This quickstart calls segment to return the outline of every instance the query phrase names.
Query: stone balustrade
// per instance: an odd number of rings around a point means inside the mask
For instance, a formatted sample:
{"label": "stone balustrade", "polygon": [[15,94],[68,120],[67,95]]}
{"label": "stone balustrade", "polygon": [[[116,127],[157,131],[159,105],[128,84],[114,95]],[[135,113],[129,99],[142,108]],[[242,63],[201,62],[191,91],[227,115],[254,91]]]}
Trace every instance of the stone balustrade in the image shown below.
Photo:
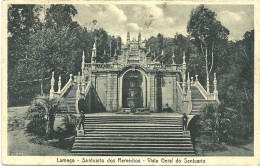
{"label": "stone balustrade", "polygon": [[59,98],[63,97],[63,96],[72,85],[73,80],[72,78],[72,74],[70,74],[70,78],[66,84],[65,84],[63,88],[61,88],[62,83],[61,80],[61,76],[59,76],[58,85],[58,90],[56,93],[54,89],[55,81],[54,76],[54,72],[52,72],[51,86],[50,93],[49,97],[52,98]]}
{"label": "stone balustrade", "polygon": [[[182,64],[164,64],[146,63],[142,63],[142,66],[148,69],[153,70],[163,70],[176,71],[180,71],[184,68],[182,68]],[[103,70],[116,69],[120,69],[128,65],[127,63],[122,64],[114,63],[85,63],[85,70],[86,68],[90,69]],[[138,62],[137,64],[139,64]]]}

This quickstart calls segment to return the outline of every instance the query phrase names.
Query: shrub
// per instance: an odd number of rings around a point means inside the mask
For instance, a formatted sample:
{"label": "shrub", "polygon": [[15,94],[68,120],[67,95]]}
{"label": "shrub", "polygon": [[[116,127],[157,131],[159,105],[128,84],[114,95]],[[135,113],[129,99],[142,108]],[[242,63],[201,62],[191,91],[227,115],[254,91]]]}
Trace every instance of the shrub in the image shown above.
{"label": "shrub", "polygon": [[197,126],[201,129],[197,130],[202,133],[198,135],[202,135],[207,136],[210,138],[208,139],[212,141],[215,143],[219,143],[225,140],[229,137],[229,134],[228,134],[231,128],[231,123],[230,118],[231,117],[227,116],[227,112],[226,108],[219,104],[215,104],[211,103],[206,105],[202,108],[202,113],[197,122]]}
{"label": "shrub", "polygon": [[30,120],[27,126],[27,132],[35,134],[38,136],[45,136],[47,132],[49,137],[50,135],[51,137],[53,130],[53,126],[55,119],[55,114],[59,112],[63,111],[67,108],[63,100],[64,99],[57,98],[51,99],[47,96],[37,96],[32,102],[28,109],[27,118],[28,119]]}

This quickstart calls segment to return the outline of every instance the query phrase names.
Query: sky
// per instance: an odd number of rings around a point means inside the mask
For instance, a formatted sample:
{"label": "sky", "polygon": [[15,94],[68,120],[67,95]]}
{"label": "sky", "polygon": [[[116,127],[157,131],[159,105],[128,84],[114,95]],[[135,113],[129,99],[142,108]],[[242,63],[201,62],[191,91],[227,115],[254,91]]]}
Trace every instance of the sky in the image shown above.
{"label": "sky", "polygon": [[[147,39],[152,36],[156,36],[159,32],[166,37],[173,37],[177,33],[187,35],[187,24],[190,16],[191,10],[197,7],[198,5],[155,4],[107,4],[103,5],[92,4],[84,5],[74,5],[79,13],[73,18],[80,24],[90,29],[94,27],[92,23],[93,20],[97,20],[96,28],[104,28],[110,35],[121,36],[121,37],[125,43],[127,34],[129,30],[132,39],[137,38],[139,31],[142,35],[142,40]],[[221,21],[222,25],[223,25],[230,30],[229,39],[234,41],[242,39],[245,32],[254,29],[254,10],[253,5],[206,5],[204,6],[217,13],[217,20]]]}

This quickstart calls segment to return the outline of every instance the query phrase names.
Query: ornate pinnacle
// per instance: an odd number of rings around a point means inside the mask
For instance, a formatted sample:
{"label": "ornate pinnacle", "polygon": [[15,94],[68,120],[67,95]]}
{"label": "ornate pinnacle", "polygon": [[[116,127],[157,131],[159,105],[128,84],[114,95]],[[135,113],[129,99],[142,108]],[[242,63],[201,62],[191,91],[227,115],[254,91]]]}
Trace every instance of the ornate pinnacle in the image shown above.
{"label": "ornate pinnacle", "polygon": [[58,88],[58,93],[62,92],[61,91],[61,76],[59,75]]}
{"label": "ornate pinnacle", "polygon": [[82,63],[85,59],[85,56],[84,51],[83,49],[82,61]]}
{"label": "ornate pinnacle", "polygon": [[185,52],[184,50],[183,55],[183,64],[186,64],[185,58],[186,60]]}

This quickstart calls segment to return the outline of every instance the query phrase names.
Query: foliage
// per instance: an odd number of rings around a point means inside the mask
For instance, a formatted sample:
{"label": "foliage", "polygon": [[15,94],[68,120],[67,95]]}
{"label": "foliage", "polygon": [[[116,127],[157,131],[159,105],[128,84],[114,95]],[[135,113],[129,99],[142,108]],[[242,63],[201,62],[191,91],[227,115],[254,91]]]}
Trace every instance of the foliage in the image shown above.
{"label": "foliage", "polygon": [[68,27],[72,29],[78,26],[78,23],[74,21],[72,21],[72,18],[78,13],[76,9],[73,5],[51,5],[46,11],[46,16],[45,18],[47,27],[55,30],[58,31],[63,28],[66,27]]}
{"label": "foliage", "polygon": [[[113,56],[118,43],[120,49],[121,46],[121,38],[108,35],[104,29],[96,29],[92,31],[89,31],[85,28],[80,26],[73,18],[77,13],[76,8],[72,5],[51,5],[46,11],[45,21],[41,22],[39,13],[42,9],[42,6],[34,5],[11,5],[8,10],[8,30],[9,34],[8,41],[8,94],[10,99],[9,106],[16,105],[20,105],[28,103],[29,98],[35,95],[49,93],[44,89],[49,89],[49,84],[44,81],[50,77],[52,71],[55,71],[55,78],[62,74],[62,83],[67,81],[70,73],[77,74],[81,69],[81,60],[83,49],[86,57],[85,61],[90,63],[92,48],[96,37],[97,45],[97,62],[108,62],[110,58],[109,51],[110,53],[109,41],[111,41],[111,52]],[[33,89],[33,91],[27,92],[25,86],[34,84],[39,82],[39,86],[32,85],[34,87],[39,87],[39,90]],[[107,54],[103,54],[105,49]],[[21,96],[26,96],[25,99]],[[14,98],[17,100],[12,100]]]}
{"label": "foliage", "polygon": [[[195,9],[194,8],[191,12],[190,18],[188,22],[187,28],[187,32],[195,39],[195,43],[197,47],[200,51],[200,53],[205,59],[205,63],[206,79],[209,79],[209,76],[213,70],[214,59],[214,55],[216,54],[216,48],[220,47],[221,43],[226,44],[228,38],[229,32],[229,30],[221,24],[221,22],[216,19],[216,13],[204,7],[204,5],[201,5]],[[217,55],[219,55],[218,51]]]}
{"label": "foliage", "polygon": [[60,112],[66,109],[64,102],[62,99],[58,98],[51,99],[47,96],[37,96],[32,102],[28,109],[27,119],[31,120],[30,121],[27,126],[27,131],[34,134],[38,136],[45,136],[47,132],[48,134],[52,134],[53,130],[53,126],[49,124],[54,123],[55,117],[52,117],[56,114],[54,113]]}
{"label": "foliage", "polygon": [[32,79],[27,77],[27,70],[22,70],[27,68],[19,68],[19,61],[26,58],[25,50],[25,46],[28,45],[29,39],[29,35],[32,34],[36,33],[37,31],[41,29],[42,23],[40,22],[39,15],[39,11],[41,11],[41,6],[35,5],[11,5],[8,9],[8,91],[15,92],[19,91],[19,73],[24,73],[25,80],[30,80]]}
{"label": "foliage", "polygon": [[231,132],[233,133],[233,137],[240,137],[248,139],[250,135],[253,135],[254,129],[254,31],[245,32],[244,39],[235,43],[231,42],[228,47],[229,51],[229,59],[228,63],[229,65],[225,67],[226,71],[222,73],[221,71],[218,78],[219,90],[219,96],[223,104],[227,107],[229,107],[230,113],[233,113],[232,120],[235,124],[234,128]]}
{"label": "foliage", "polygon": [[196,124],[200,127],[199,132],[200,132],[204,135],[208,136],[210,138],[208,139],[214,142],[212,143],[219,143],[225,140],[229,137],[228,133],[229,133],[231,126],[230,116],[227,116],[227,112],[228,112],[223,105],[215,104],[211,103],[206,105],[202,108],[202,113],[197,123],[199,124]]}

